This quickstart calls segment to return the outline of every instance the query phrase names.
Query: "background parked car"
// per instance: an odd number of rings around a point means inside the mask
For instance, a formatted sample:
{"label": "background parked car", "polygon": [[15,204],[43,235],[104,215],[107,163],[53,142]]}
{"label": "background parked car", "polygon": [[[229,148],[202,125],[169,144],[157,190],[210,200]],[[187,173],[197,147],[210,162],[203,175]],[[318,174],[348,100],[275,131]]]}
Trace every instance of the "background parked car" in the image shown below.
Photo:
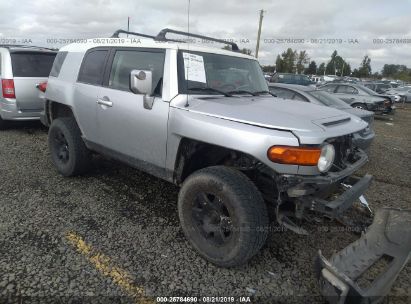
{"label": "background parked car", "polygon": [[317,90],[310,87],[297,85],[274,83],[276,84],[270,83],[268,89],[278,97],[288,99],[303,101],[335,108],[357,116],[361,118],[369,124],[369,128],[360,132],[354,134],[354,139],[353,141],[355,145],[364,150],[368,150],[375,136],[375,134],[373,129],[374,113],[372,112],[357,108],[352,107],[340,99],[325,91]]}
{"label": "background parked car", "polygon": [[324,90],[336,96],[346,102],[353,107],[362,109],[372,111],[378,114],[385,114],[392,113],[395,108],[389,96],[379,94],[359,84],[343,83],[329,83],[319,88],[320,90]]}
{"label": "background parked car", "polygon": [[270,82],[278,83],[282,83],[295,84],[307,86],[310,85],[315,85],[315,81],[314,83],[307,75],[298,74],[284,73],[276,73],[270,80]]}
{"label": "background parked car", "polygon": [[40,112],[43,110],[44,102],[39,96],[36,85],[47,80],[57,51],[40,47],[28,46],[6,45],[0,45],[0,74],[1,82],[0,87],[1,91],[0,102],[0,129],[6,127],[9,120],[36,120],[40,118]]}
{"label": "background parked car", "polygon": [[399,95],[403,97],[403,100],[401,101],[407,102],[411,102],[411,87],[398,87],[396,88],[392,88],[385,93],[390,94],[394,94]]}
{"label": "background parked car", "polygon": [[370,82],[368,83],[363,83],[364,86],[378,93],[382,94],[386,92],[387,91],[392,88],[391,84],[385,83],[378,83]]}

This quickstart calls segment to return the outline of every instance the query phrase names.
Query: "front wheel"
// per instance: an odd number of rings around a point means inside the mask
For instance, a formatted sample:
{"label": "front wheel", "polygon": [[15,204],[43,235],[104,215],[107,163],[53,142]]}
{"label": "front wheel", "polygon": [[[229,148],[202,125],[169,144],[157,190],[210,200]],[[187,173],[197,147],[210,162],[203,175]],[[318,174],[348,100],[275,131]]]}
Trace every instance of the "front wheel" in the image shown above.
{"label": "front wheel", "polygon": [[53,121],[49,129],[48,142],[52,160],[58,171],[65,176],[75,176],[84,173],[88,170],[91,160],[91,155],[84,143],[82,139],[80,130],[74,118],[58,118]]}
{"label": "front wheel", "polygon": [[243,264],[255,255],[265,243],[268,233],[268,226],[269,222],[267,208],[261,194],[253,183],[242,173],[234,169],[219,166],[202,169],[196,172],[187,178],[182,187],[179,194],[178,205],[179,216],[182,228],[187,238],[200,255],[209,261],[221,267],[231,267]]}

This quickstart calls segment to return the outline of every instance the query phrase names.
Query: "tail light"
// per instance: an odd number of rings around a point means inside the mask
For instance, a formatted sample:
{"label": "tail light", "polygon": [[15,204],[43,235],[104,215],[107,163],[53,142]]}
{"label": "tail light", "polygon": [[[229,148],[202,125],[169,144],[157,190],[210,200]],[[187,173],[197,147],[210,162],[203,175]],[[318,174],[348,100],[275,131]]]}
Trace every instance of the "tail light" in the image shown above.
{"label": "tail light", "polygon": [[47,81],[45,82],[43,82],[36,85],[36,86],[40,91],[45,92],[47,87]]}
{"label": "tail light", "polygon": [[3,79],[1,80],[2,86],[2,93],[4,98],[15,98],[15,93],[14,80],[12,79]]}

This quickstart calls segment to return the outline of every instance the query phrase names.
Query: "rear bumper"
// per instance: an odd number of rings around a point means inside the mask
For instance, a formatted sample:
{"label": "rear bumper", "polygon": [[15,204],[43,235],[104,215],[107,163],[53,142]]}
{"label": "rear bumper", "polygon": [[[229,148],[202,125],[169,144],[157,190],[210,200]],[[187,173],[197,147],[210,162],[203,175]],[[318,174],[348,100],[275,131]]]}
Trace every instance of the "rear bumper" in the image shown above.
{"label": "rear bumper", "polygon": [[19,110],[15,101],[11,102],[6,101],[4,100],[0,100],[0,115],[3,120],[13,120],[17,121],[22,120],[39,120],[41,111],[23,111]]}

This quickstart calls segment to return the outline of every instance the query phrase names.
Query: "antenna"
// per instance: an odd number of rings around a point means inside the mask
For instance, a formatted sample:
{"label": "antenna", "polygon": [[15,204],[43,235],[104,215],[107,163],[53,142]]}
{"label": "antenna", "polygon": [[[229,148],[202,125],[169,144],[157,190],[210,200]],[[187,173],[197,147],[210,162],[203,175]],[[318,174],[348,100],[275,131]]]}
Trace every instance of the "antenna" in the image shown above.
{"label": "antenna", "polygon": [[[189,54],[190,48],[189,49],[190,43],[189,37],[190,29],[190,8],[191,0],[188,0],[187,19],[187,33],[188,31],[187,40],[187,48]],[[189,70],[189,66],[190,60],[187,60],[187,65],[186,70],[187,68],[186,77],[186,93],[187,91],[186,98],[186,102],[185,107],[188,107],[189,105],[189,101],[188,86]],[[183,61],[184,63],[184,58]]]}

